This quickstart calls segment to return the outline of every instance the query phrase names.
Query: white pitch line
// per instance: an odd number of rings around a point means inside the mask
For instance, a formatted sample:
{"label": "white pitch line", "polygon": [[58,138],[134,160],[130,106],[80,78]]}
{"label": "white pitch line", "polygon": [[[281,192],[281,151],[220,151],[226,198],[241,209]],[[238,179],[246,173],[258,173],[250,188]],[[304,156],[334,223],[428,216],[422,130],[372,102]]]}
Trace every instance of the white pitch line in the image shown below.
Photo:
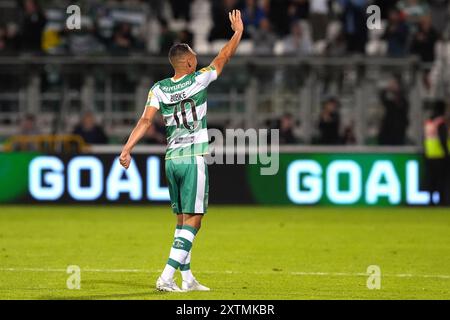
{"label": "white pitch line", "polygon": [[[366,273],[354,273],[332,272],[299,272],[301,271],[293,272],[271,271],[263,271],[247,272],[224,270],[226,271],[197,271],[197,273],[210,274],[242,274],[265,275],[285,275],[287,274],[297,276],[342,276],[340,277],[370,276]],[[104,273],[159,273],[163,270],[130,269],[105,269],[81,268],[81,272]],[[60,268],[0,268],[0,272],[61,272],[65,273],[68,270]],[[381,276],[387,277],[410,278],[427,278],[450,279],[450,275],[438,275],[416,274],[385,274]]]}

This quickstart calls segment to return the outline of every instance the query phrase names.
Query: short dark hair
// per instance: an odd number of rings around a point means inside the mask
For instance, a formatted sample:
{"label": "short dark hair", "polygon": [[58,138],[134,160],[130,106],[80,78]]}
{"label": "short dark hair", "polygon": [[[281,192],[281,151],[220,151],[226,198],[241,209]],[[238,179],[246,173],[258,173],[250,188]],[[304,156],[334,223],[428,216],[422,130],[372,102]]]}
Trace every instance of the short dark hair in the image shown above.
{"label": "short dark hair", "polygon": [[177,58],[182,56],[190,52],[190,48],[188,44],[184,43],[179,43],[175,44],[170,48],[168,56],[170,61],[176,60]]}

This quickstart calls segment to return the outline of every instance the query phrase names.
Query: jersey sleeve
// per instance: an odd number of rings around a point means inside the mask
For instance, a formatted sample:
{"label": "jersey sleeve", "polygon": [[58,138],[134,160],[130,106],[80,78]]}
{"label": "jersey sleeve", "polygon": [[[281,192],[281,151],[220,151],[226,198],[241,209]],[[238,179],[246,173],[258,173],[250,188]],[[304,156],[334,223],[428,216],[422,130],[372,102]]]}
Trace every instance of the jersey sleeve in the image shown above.
{"label": "jersey sleeve", "polygon": [[208,87],[210,83],[216,80],[218,76],[217,73],[216,68],[213,66],[208,66],[196,72],[196,76],[195,78],[198,83],[200,83],[204,88]]}
{"label": "jersey sleeve", "polygon": [[157,86],[155,86],[151,88],[149,92],[146,104],[146,107],[154,107],[158,109],[158,110],[160,109],[160,105],[158,97],[156,93],[155,92],[155,87]]}

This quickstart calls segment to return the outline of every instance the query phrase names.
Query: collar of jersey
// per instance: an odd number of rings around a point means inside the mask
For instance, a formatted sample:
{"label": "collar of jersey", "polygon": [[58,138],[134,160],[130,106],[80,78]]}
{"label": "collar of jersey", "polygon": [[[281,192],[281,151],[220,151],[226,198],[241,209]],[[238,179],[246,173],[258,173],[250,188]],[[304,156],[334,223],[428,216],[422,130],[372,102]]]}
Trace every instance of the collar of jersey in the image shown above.
{"label": "collar of jersey", "polygon": [[172,82],[176,83],[180,81],[186,77],[188,75],[186,74],[180,78],[176,80],[172,77],[171,80]]}

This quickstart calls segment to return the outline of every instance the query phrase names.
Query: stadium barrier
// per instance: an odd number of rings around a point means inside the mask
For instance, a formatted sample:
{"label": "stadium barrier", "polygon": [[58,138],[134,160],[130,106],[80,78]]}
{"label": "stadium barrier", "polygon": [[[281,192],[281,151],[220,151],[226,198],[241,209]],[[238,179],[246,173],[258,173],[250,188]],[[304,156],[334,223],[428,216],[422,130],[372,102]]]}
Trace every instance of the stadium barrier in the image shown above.
{"label": "stadium barrier", "polygon": [[7,152],[18,151],[25,151],[32,150],[41,152],[56,153],[86,152],[89,150],[89,146],[85,142],[81,136],[77,135],[17,135],[10,138],[4,143],[3,150]]}
{"label": "stadium barrier", "polygon": [[[209,204],[313,205],[336,206],[422,206],[431,204],[437,200],[437,196],[425,191],[423,161],[420,150],[414,148],[322,147],[280,147],[279,166],[277,175],[261,175],[262,164],[213,164],[209,166],[210,183]],[[135,151],[131,167],[126,172],[120,165],[118,159],[121,146],[92,146],[90,153],[84,154],[51,154],[35,152],[22,152],[0,153],[0,203],[48,203],[161,204],[169,204],[169,195],[164,170],[164,146],[138,146]]]}
{"label": "stadium barrier", "polygon": [[[208,121],[210,127],[251,128],[269,127],[285,113],[290,113],[295,121],[294,134],[302,144],[313,144],[319,134],[317,123],[320,117],[321,107],[326,97],[338,97],[343,129],[347,127],[353,131],[357,145],[376,145],[384,108],[379,95],[393,74],[401,76],[404,85],[405,99],[409,100],[407,143],[419,147],[422,143],[423,123],[426,119],[427,97],[423,88],[423,70],[429,70],[430,65],[420,63],[416,56],[403,59],[384,57],[366,57],[357,55],[348,57],[319,57],[281,56],[269,57],[237,56],[230,61],[226,71],[208,92]],[[166,58],[148,55],[119,57],[105,56],[24,56],[0,57],[0,68],[3,79],[11,79],[0,93],[0,137],[8,137],[16,133],[18,120],[28,114],[36,115],[36,124],[42,133],[67,133],[76,126],[83,111],[90,110],[95,111],[96,120],[101,123],[111,141],[118,143],[128,135],[137,118],[141,115],[149,90],[157,79],[172,72]],[[208,65],[214,57],[199,55],[199,66]],[[43,85],[50,80],[51,85]]]}

